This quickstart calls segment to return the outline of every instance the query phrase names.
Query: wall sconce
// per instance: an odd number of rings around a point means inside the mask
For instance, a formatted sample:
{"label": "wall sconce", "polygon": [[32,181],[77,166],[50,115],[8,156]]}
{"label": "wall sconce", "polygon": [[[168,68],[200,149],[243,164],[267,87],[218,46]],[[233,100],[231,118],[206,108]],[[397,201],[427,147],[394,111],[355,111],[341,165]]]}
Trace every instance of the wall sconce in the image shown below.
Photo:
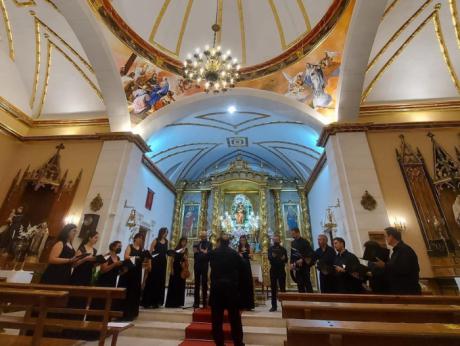
{"label": "wall sconce", "polygon": [[395,217],[393,222],[393,226],[401,233],[405,231],[407,227],[406,226],[406,220],[403,218],[399,217]]}

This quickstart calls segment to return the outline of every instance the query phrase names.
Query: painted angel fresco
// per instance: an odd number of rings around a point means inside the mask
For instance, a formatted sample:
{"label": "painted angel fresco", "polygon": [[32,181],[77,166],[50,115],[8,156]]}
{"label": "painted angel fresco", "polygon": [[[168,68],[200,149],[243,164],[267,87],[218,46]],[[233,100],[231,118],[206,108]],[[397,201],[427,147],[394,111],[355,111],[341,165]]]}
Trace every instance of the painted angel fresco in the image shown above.
{"label": "painted angel fresco", "polygon": [[285,95],[293,98],[300,102],[311,102],[314,108],[323,107],[328,107],[332,101],[332,96],[325,91],[328,78],[338,76],[340,70],[339,63],[334,62],[334,58],[338,54],[334,52],[325,52],[325,57],[316,64],[306,63],[304,71],[298,73],[292,77],[284,71],[282,73],[288,83],[288,90]]}

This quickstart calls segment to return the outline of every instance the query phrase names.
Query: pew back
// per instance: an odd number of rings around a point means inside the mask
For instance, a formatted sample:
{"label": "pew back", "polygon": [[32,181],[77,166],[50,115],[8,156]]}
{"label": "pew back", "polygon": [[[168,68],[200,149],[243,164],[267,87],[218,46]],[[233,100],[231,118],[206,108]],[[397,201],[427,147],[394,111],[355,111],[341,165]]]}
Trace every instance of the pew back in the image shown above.
{"label": "pew back", "polygon": [[363,294],[331,294],[309,293],[302,293],[287,292],[283,293],[279,293],[277,298],[281,301],[305,301],[330,302],[368,303],[391,304],[437,304],[435,305],[443,304],[460,305],[460,296],[450,296],[428,295],[385,295]]}
{"label": "pew back", "polygon": [[304,302],[282,301],[283,318],[311,319],[324,320],[355,321],[407,322],[408,323],[460,323],[460,306],[452,305],[430,305],[408,304],[379,304],[357,303]]}
{"label": "pew back", "polygon": [[289,319],[287,322],[287,340],[285,344],[287,346],[305,345],[308,339],[308,346],[322,346],[326,345],[341,346],[386,346],[390,345],[395,346],[451,346],[460,344],[460,325],[421,323],[413,323],[409,324],[403,323],[363,322],[310,320]]}

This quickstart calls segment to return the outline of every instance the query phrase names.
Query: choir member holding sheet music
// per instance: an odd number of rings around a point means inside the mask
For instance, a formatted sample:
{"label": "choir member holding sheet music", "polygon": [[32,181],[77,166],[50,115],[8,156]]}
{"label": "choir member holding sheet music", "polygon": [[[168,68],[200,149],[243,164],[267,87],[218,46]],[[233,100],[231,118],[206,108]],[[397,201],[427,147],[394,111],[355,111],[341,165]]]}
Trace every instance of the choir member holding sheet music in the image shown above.
{"label": "choir member holding sheet music", "polygon": [[126,297],[123,306],[123,320],[133,320],[138,316],[141,291],[142,270],[143,260],[143,246],[144,240],[142,234],[138,233],[134,236],[133,243],[128,246],[125,251],[123,265],[125,268],[125,272],[120,277],[118,287],[126,288]]}
{"label": "choir member holding sheet music", "polygon": [[150,249],[152,256],[150,264],[150,270],[146,282],[141,303],[144,308],[158,308],[164,304],[167,261],[168,239],[167,241],[168,230],[165,226],[159,229],[157,238],[153,240]]}
{"label": "choir member holding sheet music", "polygon": [[57,237],[57,241],[53,246],[49,254],[48,265],[41,278],[40,283],[46,284],[63,285],[69,285],[71,276],[72,266],[78,259],[75,255],[75,251],[72,245],[72,243],[77,231],[76,225],[72,224],[66,224]]}
{"label": "choir member holding sheet music", "polygon": [[[97,263],[98,258],[96,257],[97,251],[94,246],[98,240],[99,236],[98,232],[93,230],[88,233],[80,245],[77,251],[76,256],[80,259],[75,262],[74,267],[71,277],[70,282],[72,285],[83,286],[89,286],[92,281],[93,270]],[[103,263],[106,260],[101,255]]]}
{"label": "choir member holding sheet music", "polygon": [[105,257],[107,261],[101,265],[99,274],[96,283],[97,286],[104,287],[116,287],[117,279],[121,269],[123,263],[118,255],[121,253],[122,245],[121,241],[113,241],[109,246],[109,254]]}

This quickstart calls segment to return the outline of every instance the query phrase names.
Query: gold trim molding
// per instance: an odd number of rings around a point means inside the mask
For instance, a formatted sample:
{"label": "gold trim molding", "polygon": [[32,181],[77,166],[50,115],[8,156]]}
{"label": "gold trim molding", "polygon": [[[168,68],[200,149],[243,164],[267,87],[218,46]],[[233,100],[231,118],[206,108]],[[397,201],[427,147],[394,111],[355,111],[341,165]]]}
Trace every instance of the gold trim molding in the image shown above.
{"label": "gold trim molding", "polygon": [[438,121],[434,122],[420,122],[398,123],[337,123],[324,127],[317,143],[318,146],[325,147],[330,136],[340,133],[351,132],[378,132],[401,131],[420,129],[432,129],[455,128],[460,128],[460,121]]}
{"label": "gold trim molding", "polygon": [[0,0],[0,10],[1,10],[4,22],[5,31],[7,36],[9,52],[9,56],[12,61],[16,60],[15,59],[15,53],[13,39],[13,35],[9,18],[8,12],[5,4],[5,0]]}

